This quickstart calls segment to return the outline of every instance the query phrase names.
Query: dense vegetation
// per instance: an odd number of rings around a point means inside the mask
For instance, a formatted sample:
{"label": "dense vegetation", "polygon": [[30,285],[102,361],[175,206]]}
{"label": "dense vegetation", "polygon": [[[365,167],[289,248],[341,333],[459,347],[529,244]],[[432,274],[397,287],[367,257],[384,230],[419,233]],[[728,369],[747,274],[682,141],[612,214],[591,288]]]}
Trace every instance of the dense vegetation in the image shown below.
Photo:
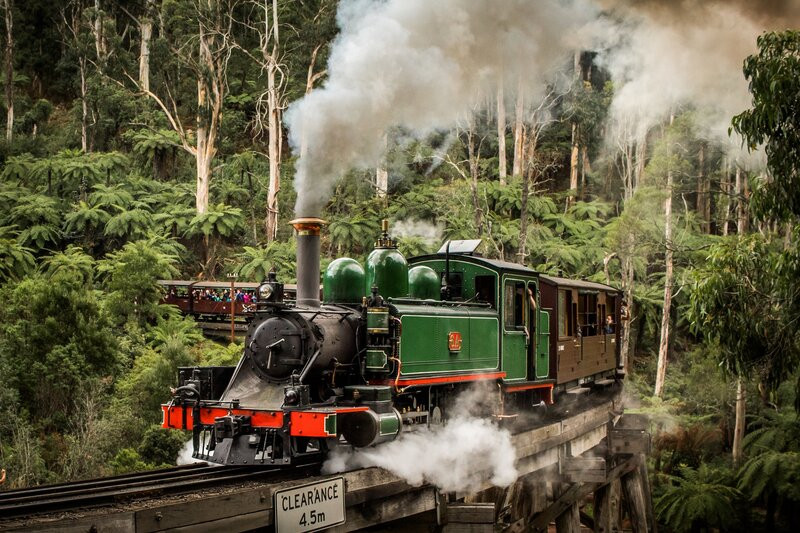
{"label": "dense vegetation", "polygon": [[[6,135],[0,147],[0,466],[8,471],[10,487],[132,471],[173,462],[186,437],[159,429],[160,403],[168,398],[178,364],[233,364],[242,347],[205,341],[192,321],[159,304],[158,278],[223,278],[234,271],[242,279],[260,281],[272,267],[286,283],[294,280],[294,246],[288,221],[294,216],[293,164],[280,116],[285,105],[324,84],[326,60],[335,34],[335,0],[272,3],[138,0],[124,3],[78,0],[65,3],[4,1],[6,55],[4,72]],[[705,136],[694,107],[679,108],[638,142],[608,143],[605,123],[614,86],[584,52],[568,91],[550,91],[498,132],[496,107],[489,105],[460,127],[417,140],[400,128],[387,132],[388,154],[378,169],[354,170],[340,180],[322,215],[329,223],[323,241],[323,262],[342,255],[364,259],[379,231],[380,218],[389,218],[405,254],[429,253],[449,238],[482,238],[484,255],[525,263],[540,271],[603,281],[625,290],[633,311],[624,343],[633,402],[653,416],[656,439],[652,465],[658,518],[674,530],[797,526],[800,478],[800,425],[796,419],[800,258],[797,235],[800,210],[797,99],[800,94],[799,34],[787,32],[762,36],[759,53],[745,63],[755,106],[734,119],[734,127],[753,148],[764,144],[769,160],[766,170],[746,166],[730,154],[728,146]]]}

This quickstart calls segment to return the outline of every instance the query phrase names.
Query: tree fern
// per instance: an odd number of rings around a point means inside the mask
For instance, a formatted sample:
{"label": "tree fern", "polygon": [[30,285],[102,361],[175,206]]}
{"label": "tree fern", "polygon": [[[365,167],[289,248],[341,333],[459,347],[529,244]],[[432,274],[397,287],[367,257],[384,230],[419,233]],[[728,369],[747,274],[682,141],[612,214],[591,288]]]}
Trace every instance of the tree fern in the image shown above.
{"label": "tree fern", "polygon": [[93,186],[93,191],[89,196],[89,203],[94,206],[105,208],[116,207],[124,210],[131,206],[134,200],[133,195],[119,185],[109,186],[101,184],[97,184]]}
{"label": "tree fern", "polygon": [[134,209],[126,211],[122,211],[108,219],[103,233],[108,236],[132,240],[145,237],[154,226],[153,218],[151,213],[143,209]]}
{"label": "tree fern", "polygon": [[193,235],[202,235],[206,237],[215,236],[220,236],[225,237],[233,235],[236,230],[241,229],[244,220],[241,209],[220,203],[221,204],[210,205],[207,212],[195,215],[189,224],[187,233]]}
{"label": "tree fern", "polygon": [[73,210],[64,215],[64,232],[68,234],[84,234],[102,227],[106,224],[111,217],[111,215],[100,207],[93,206],[83,201],[81,201],[73,207]]}
{"label": "tree fern", "polygon": [[671,477],[672,484],[655,503],[655,510],[658,520],[675,531],[688,531],[701,527],[726,529],[736,522],[737,513],[735,503],[741,496],[738,490],[726,484],[721,474],[705,465],[696,470],[688,467],[681,468],[681,477]]}
{"label": "tree fern", "polygon": [[41,269],[44,275],[53,282],[62,283],[68,283],[79,286],[90,286],[94,277],[94,273],[95,263],[92,257],[85,253],[82,248],[75,246],[70,246],[63,252],[57,252],[45,258],[41,266]]}
{"label": "tree fern", "polygon": [[800,452],[780,452],[769,450],[751,457],[745,462],[739,474],[738,488],[750,499],[755,501],[760,500],[771,494],[777,496],[783,500],[789,500],[793,502],[800,502]]}
{"label": "tree fern", "polygon": [[266,279],[270,270],[275,269],[279,274],[280,279],[284,281],[294,278],[295,262],[295,246],[293,241],[287,242],[272,241],[266,247],[255,247],[245,246],[244,251],[236,255],[236,265],[235,270],[241,278],[247,281],[260,282]]}
{"label": "tree fern", "polygon": [[16,232],[10,227],[0,227],[0,280],[4,281],[13,280],[19,280],[34,269],[35,265],[35,260],[33,254],[33,250],[24,246],[18,241]]}

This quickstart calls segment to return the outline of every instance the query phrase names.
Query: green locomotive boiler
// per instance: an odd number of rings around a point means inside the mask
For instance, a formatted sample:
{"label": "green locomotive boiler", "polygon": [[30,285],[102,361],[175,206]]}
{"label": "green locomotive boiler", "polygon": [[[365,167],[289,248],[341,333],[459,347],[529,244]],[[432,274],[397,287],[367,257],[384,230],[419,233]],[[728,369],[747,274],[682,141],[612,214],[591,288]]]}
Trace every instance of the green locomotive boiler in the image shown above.
{"label": "green locomotive boiler", "polygon": [[193,430],[194,457],[223,464],[290,464],[313,459],[342,444],[363,447],[394,439],[404,428],[443,423],[462,391],[479,384],[488,385],[486,416],[511,417],[534,406],[553,403],[561,394],[579,394],[620,378],[619,343],[620,296],[616,289],[597,283],[546,276],[518,264],[488,259],[475,253],[480,241],[447,241],[437,253],[406,260],[389,237],[387,224],[364,266],[349,258],[338,258],[323,272],[320,302],[319,239],[323,221],[311,218],[293,220],[297,239],[297,297],[293,302],[284,298],[283,286],[273,275],[259,286],[256,308],[248,328],[243,356],[236,367],[182,367],[172,401],[163,406],[163,427]]}

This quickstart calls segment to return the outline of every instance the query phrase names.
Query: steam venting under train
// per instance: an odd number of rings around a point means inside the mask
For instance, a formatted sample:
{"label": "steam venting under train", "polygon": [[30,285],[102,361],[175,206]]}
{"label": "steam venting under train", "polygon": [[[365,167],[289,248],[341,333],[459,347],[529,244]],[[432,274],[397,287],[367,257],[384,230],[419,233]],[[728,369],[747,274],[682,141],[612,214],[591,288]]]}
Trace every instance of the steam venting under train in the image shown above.
{"label": "steam venting under train", "polygon": [[363,447],[394,439],[401,431],[442,423],[458,392],[476,382],[489,382],[496,386],[497,400],[486,416],[508,417],[542,402],[551,403],[561,393],[589,390],[620,379],[618,327],[619,299],[617,290],[601,284],[543,276],[521,265],[483,258],[474,253],[480,241],[448,241],[438,253],[414,258],[408,263],[389,236],[387,222],[364,267],[351,258],[336,258],[324,272],[320,302],[320,232],[325,222],[317,218],[300,218],[292,221],[297,237],[297,300],[285,300],[283,286],[274,273],[258,287],[256,309],[248,327],[243,356],[235,367],[191,367],[179,369],[179,383],[169,404],[163,405],[163,427],[193,431],[193,457],[221,464],[292,464],[319,460],[319,456],[340,445]]}

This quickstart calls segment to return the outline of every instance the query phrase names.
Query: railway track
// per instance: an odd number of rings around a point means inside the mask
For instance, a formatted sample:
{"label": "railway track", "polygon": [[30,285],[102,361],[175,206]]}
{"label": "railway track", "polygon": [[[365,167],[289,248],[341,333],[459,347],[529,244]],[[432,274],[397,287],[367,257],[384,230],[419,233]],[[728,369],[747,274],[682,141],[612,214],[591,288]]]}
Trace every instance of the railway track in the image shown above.
{"label": "railway track", "polygon": [[[82,510],[94,507],[109,506],[139,499],[152,499],[252,481],[275,483],[319,474],[320,462],[290,468],[269,466],[255,467],[250,465],[236,466],[222,466],[199,463],[132,474],[4,491],[0,491],[0,530],[4,529],[4,522],[9,521],[13,522],[39,516]],[[537,421],[513,425],[512,433],[519,434],[570,416],[568,412],[578,413],[591,407],[592,403],[608,401],[620,391],[616,386],[596,395],[595,400],[580,398],[575,401],[540,414]]]}
{"label": "railway track", "polygon": [[[200,489],[248,481],[263,481],[287,475],[286,470],[276,467],[254,468],[250,466],[233,467],[211,466],[205,463],[195,464],[125,475],[0,492],[0,519],[30,516],[118,503],[137,498],[190,492]],[[292,474],[301,475],[312,469],[312,465],[297,468]]]}

